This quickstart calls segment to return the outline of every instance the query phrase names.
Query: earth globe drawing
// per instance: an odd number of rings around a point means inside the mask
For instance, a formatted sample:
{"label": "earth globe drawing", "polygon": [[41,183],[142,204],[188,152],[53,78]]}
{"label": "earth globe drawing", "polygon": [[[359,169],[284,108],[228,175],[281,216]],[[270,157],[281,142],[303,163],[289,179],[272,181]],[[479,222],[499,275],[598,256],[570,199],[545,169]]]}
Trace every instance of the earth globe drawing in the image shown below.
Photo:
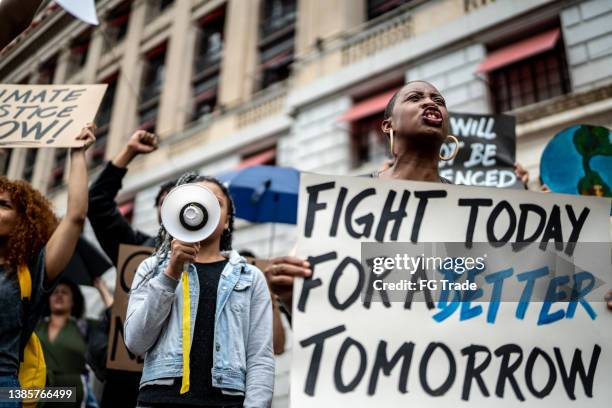
{"label": "earth globe drawing", "polygon": [[565,129],[554,136],[545,148],[541,158],[540,171],[542,182],[548,186],[553,192],[560,193],[606,197],[612,197],[612,131],[604,127],[587,125],[578,125]]}

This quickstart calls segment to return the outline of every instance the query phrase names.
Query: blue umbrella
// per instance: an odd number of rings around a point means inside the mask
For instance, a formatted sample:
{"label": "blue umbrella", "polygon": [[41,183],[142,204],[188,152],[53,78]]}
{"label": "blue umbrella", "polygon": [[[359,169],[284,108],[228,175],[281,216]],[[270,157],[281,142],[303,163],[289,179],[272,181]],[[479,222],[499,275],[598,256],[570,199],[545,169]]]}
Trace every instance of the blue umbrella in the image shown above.
{"label": "blue umbrella", "polygon": [[297,224],[298,193],[299,187],[299,172],[294,168],[259,165],[225,173],[218,177],[228,188],[235,204],[235,216],[256,223],[262,223],[269,222],[274,223]]}

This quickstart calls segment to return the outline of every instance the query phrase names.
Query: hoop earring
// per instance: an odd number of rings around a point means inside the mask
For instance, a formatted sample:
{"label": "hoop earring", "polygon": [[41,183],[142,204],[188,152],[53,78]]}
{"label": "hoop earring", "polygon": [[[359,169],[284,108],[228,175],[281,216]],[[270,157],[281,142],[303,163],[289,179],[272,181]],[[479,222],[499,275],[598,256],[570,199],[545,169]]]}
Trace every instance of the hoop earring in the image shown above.
{"label": "hoop earring", "polygon": [[454,136],[452,135],[448,135],[446,139],[450,138],[455,145],[455,149],[454,150],[450,155],[445,157],[440,154],[439,153],[439,158],[444,161],[448,161],[454,159],[458,153],[460,148],[458,139]]}
{"label": "hoop earring", "polygon": [[391,155],[394,159],[395,156],[394,147],[394,135],[392,127],[389,131],[389,135],[390,149]]}

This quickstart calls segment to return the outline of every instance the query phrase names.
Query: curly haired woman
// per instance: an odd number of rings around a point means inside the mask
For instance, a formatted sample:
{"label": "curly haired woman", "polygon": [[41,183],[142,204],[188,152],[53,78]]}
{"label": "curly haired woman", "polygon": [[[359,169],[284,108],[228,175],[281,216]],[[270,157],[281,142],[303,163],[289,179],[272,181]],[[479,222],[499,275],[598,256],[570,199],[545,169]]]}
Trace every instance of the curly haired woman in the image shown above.
{"label": "curly haired woman", "polygon": [[[72,255],[86,219],[88,201],[87,170],[85,155],[85,150],[95,142],[94,125],[87,125],[76,138],[84,142],[83,148],[72,148],[70,154],[70,169],[67,210],[63,219],[58,223],[46,198],[24,181],[11,181],[4,177],[0,177],[0,387],[20,387],[17,376],[19,367],[21,350],[31,335],[37,322],[44,310],[45,301]],[[22,303],[18,278],[18,269],[26,265],[30,272],[32,287],[31,296],[27,304]],[[20,402],[0,402],[0,408],[21,406]]]}

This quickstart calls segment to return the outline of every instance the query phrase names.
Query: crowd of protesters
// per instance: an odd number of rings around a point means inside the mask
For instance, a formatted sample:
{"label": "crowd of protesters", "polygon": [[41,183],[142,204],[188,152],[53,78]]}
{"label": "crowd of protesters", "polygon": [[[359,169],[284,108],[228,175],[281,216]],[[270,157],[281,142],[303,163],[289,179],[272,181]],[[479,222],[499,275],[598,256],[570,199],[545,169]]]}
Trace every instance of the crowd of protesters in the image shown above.
{"label": "crowd of protesters", "polygon": [[[283,353],[285,339],[279,311],[280,304],[290,318],[293,282],[296,277],[309,277],[313,271],[305,260],[289,256],[269,260],[263,272],[254,265],[253,254],[240,254],[231,246],[234,223],[234,204],[226,187],[213,177],[189,173],[162,185],[153,204],[160,220],[160,206],[173,187],[188,184],[198,184],[210,190],[220,203],[221,215],[212,235],[199,243],[186,243],[173,239],[161,224],[157,238],[135,230],[120,212],[116,200],[131,161],[139,154],[149,154],[157,149],[157,136],[145,131],[136,131],[116,157],[108,163],[88,190],[85,151],[95,140],[95,125],[87,125],[76,138],[84,142],[83,148],[71,148],[67,211],[62,220],[56,219],[47,200],[27,183],[0,178],[0,387],[19,387],[26,345],[35,333],[44,351],[47,386],[70,386],[76,389],[76,406],[97,407],[180,407],[184,406],[265,407],[271,404],[274,386],[274,354]],[[117,266],[120,245],[127,244],[155,247],[154,253],[139,266],[131,288],[124,333],[126,345],[133,353],[144,356],[143,373],[107,369],[105,365],[108,342],[109,311],[114,299],[100,279],[94,282],[106,306],[104,318],[96,323],[83,319],[84,300],[77,284],[60,276],[75,248],[87,217],[99,244],[112,263]],[[443,96],[428,82],[414,81],[407,84],[391,98],[384,114],[383,130],[388,136],[392,159],[371,178],[451,183],[438,175],[440,148],[448,136],[449,116]],[[93,372],[105,385],[99,402],[94,398],[87,372]],[[516,175],[526,184],[529,175],[518,165]],[[19,407],[21,403],[0,402],[0,407]]]}

